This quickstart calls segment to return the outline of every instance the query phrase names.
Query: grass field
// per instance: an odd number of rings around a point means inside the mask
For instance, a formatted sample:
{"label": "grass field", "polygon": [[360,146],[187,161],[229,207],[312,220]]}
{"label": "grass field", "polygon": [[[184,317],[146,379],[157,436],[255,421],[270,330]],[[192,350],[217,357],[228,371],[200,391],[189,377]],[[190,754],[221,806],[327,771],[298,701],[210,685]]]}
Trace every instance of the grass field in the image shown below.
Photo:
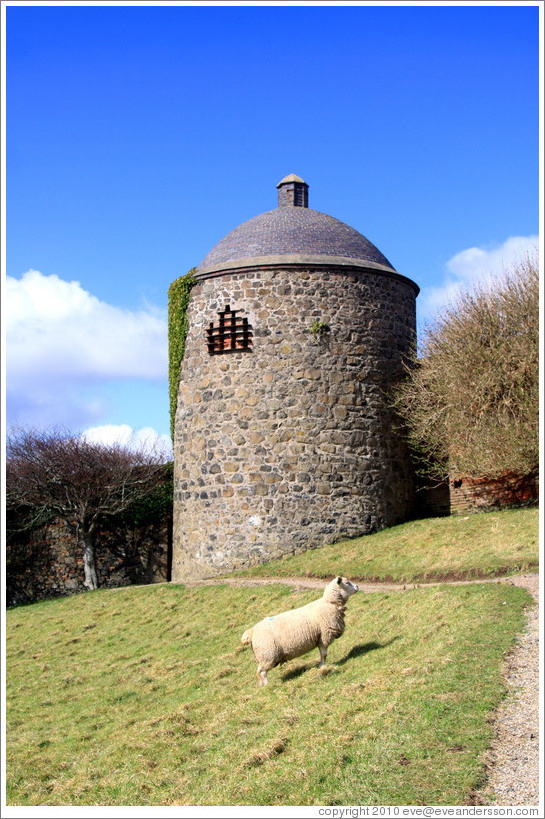
{"label": "grass field", "polygon": [[[318,651],[271,671],[269,687],[258,689],[252,652],[239,646],[242,631],[262,617],[315,599],[316,592],[297,592],[281,585],[250,588],[211,586],[190,589],[176,585],[104,590],[12,609],[6,614],[7,805],[126,805],[464,805],[483,778],[482,757],[491,737],[490,717],[504,694],[500,665],[522,625],[529,595],[521,588],[495,583],[477,583],[466,586],[443,585],[391,593],[356,594],[349,602],[346,633],[330,647],[325,673],[317,669]],[[359,574],[343,559],[343,574]]]}
{"label": "grass field", "polygon": [[341,573],[353,579],[386,580],[405,582],[417,582],[448,579],[471,579],[537,569],[539,554],[539,510],[535,507],[469,515],[418,520],[384,530],[375,534],[326,546],[237,573],[239,575],[266,577],[311,576],[325,578]]}

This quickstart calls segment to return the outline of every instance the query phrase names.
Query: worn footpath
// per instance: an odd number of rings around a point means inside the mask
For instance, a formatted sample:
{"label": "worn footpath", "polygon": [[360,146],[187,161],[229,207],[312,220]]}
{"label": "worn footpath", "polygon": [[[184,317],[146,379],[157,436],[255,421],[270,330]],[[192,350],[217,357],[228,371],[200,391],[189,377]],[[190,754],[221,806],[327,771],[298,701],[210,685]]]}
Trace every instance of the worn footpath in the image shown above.
{"label": "worn footpath", "polygon": [[506,806],[538,806],[539,798],[539,576],[535,574],[510,577],[506,582],[526,588],[534,598],[537,604],[527,609],[527,629],[519,636],[516,646],[507,658],[504,672],[509,694],[495,715],[495,736],[486,764],[488,779],[486,786],[476,796],[476,804]]}

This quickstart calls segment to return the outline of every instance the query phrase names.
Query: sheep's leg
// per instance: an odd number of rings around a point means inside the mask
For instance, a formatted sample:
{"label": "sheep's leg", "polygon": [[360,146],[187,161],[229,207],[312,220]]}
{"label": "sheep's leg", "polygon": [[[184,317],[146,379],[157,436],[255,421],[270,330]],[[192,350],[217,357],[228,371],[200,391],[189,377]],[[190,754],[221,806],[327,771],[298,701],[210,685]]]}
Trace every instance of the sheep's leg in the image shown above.
{"label": "sheep's leg", "polygon": [[325,646],[321,644],[319,644],[320,656],[320,662],[319,667],[324,667],[326,663],[327,651],[327,646]]}
{"label": "sheep's leg", "polygon": [[261,665],[259,665],[257,671],[258,685],[263,686],[268,684],[268,680],[267,671],[263,669]]}

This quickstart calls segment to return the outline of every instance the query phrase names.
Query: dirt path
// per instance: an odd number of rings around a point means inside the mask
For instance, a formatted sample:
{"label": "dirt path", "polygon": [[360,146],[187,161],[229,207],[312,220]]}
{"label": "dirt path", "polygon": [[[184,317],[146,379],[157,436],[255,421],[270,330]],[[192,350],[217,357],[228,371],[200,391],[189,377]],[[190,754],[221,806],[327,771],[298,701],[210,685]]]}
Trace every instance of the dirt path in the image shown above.
{"label": "dirt path", "polygon": [[[208,585],[231,585],[241,587],[246,587],[276,584],[283,584],[303,589],[323,589],[328,582],[327,578],[300,577],[296,576],[290,577],[240,577],[229,576],[225,577],[217,577],[194,581],[183,581],[187,587],[194,587]],[[514,583],[519,578],[533,577],[535,575],[513,575],[507,576],[481,578],[466,580],[447,580],[424,582],[408,582],[404,583],[386,582],[370,582],[362,581],[357,578],[349,578],[358,584],[360,591],[370,593],[383,591],[387,592],[396,591],[400,592],[412,589],[443,585],[468,585],[478,583]]]}
{"label": "dirt path", "polygon": [[506,661],[504,673],[509,694],[495,715],[495,735],[486,765],[488,776],[487,786],[476,795],[475,804],[506,806],[539,806],[539,579],[538,575],[521,575],[509,578],[507,582],[526,588],[534,598],[537,604],[527,610],[527,627],[519,637],[516,645]]}

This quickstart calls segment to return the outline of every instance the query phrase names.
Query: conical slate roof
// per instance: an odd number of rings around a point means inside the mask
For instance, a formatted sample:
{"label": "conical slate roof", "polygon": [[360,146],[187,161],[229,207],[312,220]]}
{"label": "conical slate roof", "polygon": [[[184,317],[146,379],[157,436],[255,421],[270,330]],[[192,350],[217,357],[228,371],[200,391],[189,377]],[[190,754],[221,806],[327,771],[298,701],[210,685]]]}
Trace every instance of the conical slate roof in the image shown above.
{"label": "conical slate roof", "polygon": [[330,216],[297,203],[306,202],[308,186],[301,178],[291,174],[278,183],[280,207],[259,215],[243,223],[228,234],[213,247],[197,268],[197,275],[217,270],[271,263],[296,263],[356,265],[392,272],[396,272],[388,260],[366,237],[350,226]]}

